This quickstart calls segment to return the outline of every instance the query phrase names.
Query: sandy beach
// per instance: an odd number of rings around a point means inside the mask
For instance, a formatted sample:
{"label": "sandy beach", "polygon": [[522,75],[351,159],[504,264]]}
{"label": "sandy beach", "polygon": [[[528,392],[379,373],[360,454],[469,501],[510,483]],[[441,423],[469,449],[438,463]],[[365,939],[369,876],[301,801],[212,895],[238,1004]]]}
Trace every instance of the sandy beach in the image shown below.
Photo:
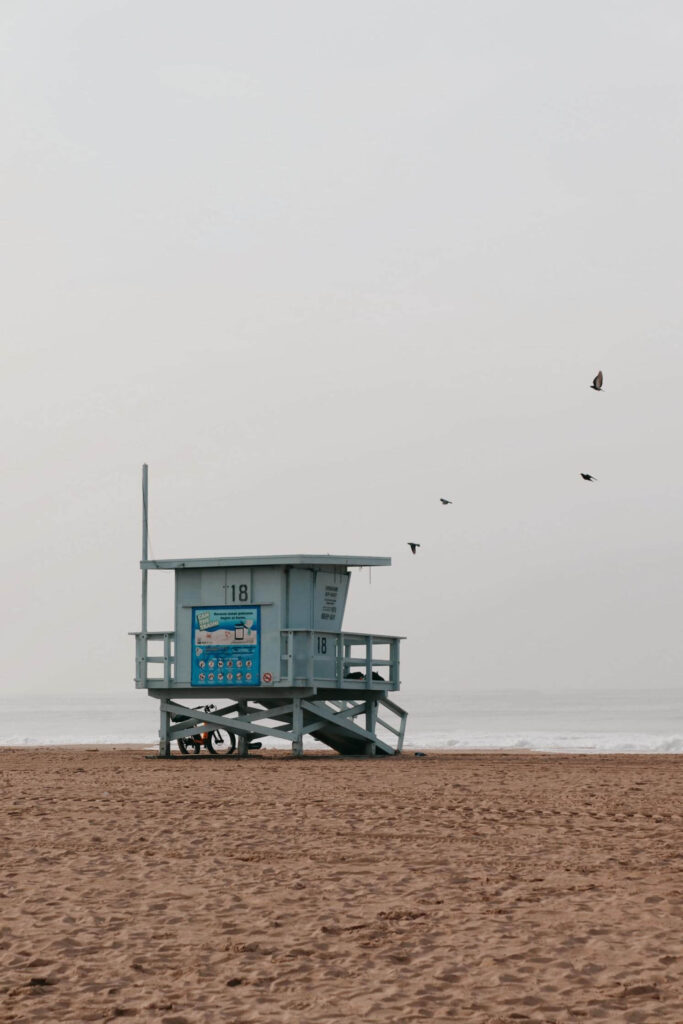
{"label": "sandy beach", "polygon": [[244,760],[155,761],[139,748],[0,749],[2,844],[0,879],[0,1018],[2,1022],[135,1020],[165,1024],[264,1022],[292,1024],[357,1021],[565,1022],[572,1021],[680,1022],[683,1018],[681,913],[683,909],[683,756],[573,756],[511,753],[405,755],[369,761],[321,755],[297,761],[277,753]]}

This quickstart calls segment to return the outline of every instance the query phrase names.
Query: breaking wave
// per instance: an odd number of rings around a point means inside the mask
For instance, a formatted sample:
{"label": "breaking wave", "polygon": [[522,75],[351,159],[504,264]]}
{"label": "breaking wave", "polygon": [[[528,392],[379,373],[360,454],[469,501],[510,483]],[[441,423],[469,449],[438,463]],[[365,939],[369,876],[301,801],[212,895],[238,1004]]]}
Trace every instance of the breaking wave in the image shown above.
{"label": "breaking wave", "polygon": [[531,732],[518,734],[461,732],[456,735],[446,733],[409,736],[406,745],[415,748],[454,750],[529,750],[543,752],[574,753],[621,753],[672,754],[683,753],[683,734],[665,736],[650,734],[587,733],[568,734]]}

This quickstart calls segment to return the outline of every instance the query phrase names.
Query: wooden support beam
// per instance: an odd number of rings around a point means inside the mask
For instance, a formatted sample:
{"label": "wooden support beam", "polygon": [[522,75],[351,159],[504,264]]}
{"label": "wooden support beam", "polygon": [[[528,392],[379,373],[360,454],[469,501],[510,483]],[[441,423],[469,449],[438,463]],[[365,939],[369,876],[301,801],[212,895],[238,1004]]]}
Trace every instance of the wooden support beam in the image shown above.
{"label": "wooden support beam", "polygon": [[376,741],[377,699],[368,698],[365,703],[365,715],[366,729],[375,739],[371,740],[366,743],[365,753],[369,756],[375,756],[376,752]]}
{"label": "wooden support beam", "polygon": [[381,748],[386,754],[394,754],[394,749],[354,722],[342,716],[332,711],[320,702],[310,702],[302,699],[302,708],[321,718],[326,722],[336,726],[340,730],[347,733],[356,738],[375,742],[376,746]]}
{"label": "wooden support beam", "polygon": [[[204,723],[228,730],[237,734],[241,740],[248,742],[248,737],[253,734],[291,740],[291,732],[280,729],[263,726],[246,718],[229,718],[197,709],[192,709],[166,701],[161,705],[173,713],[180,713],[191,722],[182,722],[176,723],[169,728],[169,738],[174,739],[190,736],[199,732],[207,730],[201,728]],[[260,717],[268,717],[267,711]]]}
{"label": "wooden support beam", "polygon": [[170,744],[171,740],[170,733],[170,729],[171,715],[162,702],[160,702],[160,718],[159,741],[159,754],[162,758],[170,756]]}
{"label": "wooden support beam", "polygon": [[[345,735],[361,742],[362,747],[369,756],[380,751],[387,754],[401,752],[407,717],[406,712],[383,695],[368,695],[364,698],[328,698],[327,703],[323,699],[294,697],[273,707],[250,708],[246,699],[228,704],[212,712],[180,704],[168,698],[160,698],[160,756],[169,756],[171,741],[195,735],[212,727],[229,730],[238,736],[242,749],[248,748],[249,740],[255,737],[272,737],[291,742],[294,756],[300,756],[303,750],[303,736],[323,731],[329,726],[337,736]],[[398,740],[396,749],[376,735],[378,724],[392,733]],[[380,704],[399,719],[398,728],[378,716]],[[261,724],[263,720],[281,722],[281,728]],[[365,714],[365,729],[354,720]],[[179,716],[182,721],[171,723],[171,716]],[[236,717],[230,717],[236,710],[240,712]]]}
{"label": "wooden support beam", "polygon": [[398,737],[400,734],[400,729],[397,729],[382,719],[377,716],[376,724],[381,726],[392,733]]}
{"label": "wooden support beam", "polygon": [[292,721],[292,755],[299,757],[303,755],[303,717],[302,702],[300,698],[295,698],[293,702]]}

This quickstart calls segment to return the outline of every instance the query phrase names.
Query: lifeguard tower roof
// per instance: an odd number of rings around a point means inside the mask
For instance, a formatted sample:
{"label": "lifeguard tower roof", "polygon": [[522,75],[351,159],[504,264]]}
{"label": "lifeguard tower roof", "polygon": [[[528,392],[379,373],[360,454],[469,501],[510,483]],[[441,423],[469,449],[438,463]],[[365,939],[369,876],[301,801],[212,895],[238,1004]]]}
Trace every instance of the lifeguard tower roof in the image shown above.
{"label": "lifeguard tower roof", "polygon": [[199,568],[261,566],[342,567],[387,566],[391,565],[391,557],[318,554],[294,554],[293,555],[251,556],[177,559],[147,559],[140,562],[141,570],[166,569],[170,570]]}

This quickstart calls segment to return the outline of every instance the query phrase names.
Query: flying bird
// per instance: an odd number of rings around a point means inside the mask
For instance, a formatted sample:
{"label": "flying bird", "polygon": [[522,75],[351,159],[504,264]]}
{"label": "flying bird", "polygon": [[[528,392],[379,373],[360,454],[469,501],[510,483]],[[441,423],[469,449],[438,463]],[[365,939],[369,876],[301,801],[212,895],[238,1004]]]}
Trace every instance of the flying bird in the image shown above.
{"label": "flying bird", "polygon": [[416,553],[417,548],[421,546],[421,544],[414,542],[407,542],[413,554],[417,554]]}
{"label": "flying bird", "polygon": [[603,388],[603,374],[600,370],[597,375],[592,381],[591,388],[597,391],[601,391]]}
{"label": "flying bird", "polygon": [[450,500],[446,499],[442,497],[442,498],[439,499],[442,505],[448,505],[454,503]]}
{"label": "flying bird", "polygon": [[581,473],[580,475],[584,480],[592,482],[597,480],[598,479],[589,474],[585,473]]}

